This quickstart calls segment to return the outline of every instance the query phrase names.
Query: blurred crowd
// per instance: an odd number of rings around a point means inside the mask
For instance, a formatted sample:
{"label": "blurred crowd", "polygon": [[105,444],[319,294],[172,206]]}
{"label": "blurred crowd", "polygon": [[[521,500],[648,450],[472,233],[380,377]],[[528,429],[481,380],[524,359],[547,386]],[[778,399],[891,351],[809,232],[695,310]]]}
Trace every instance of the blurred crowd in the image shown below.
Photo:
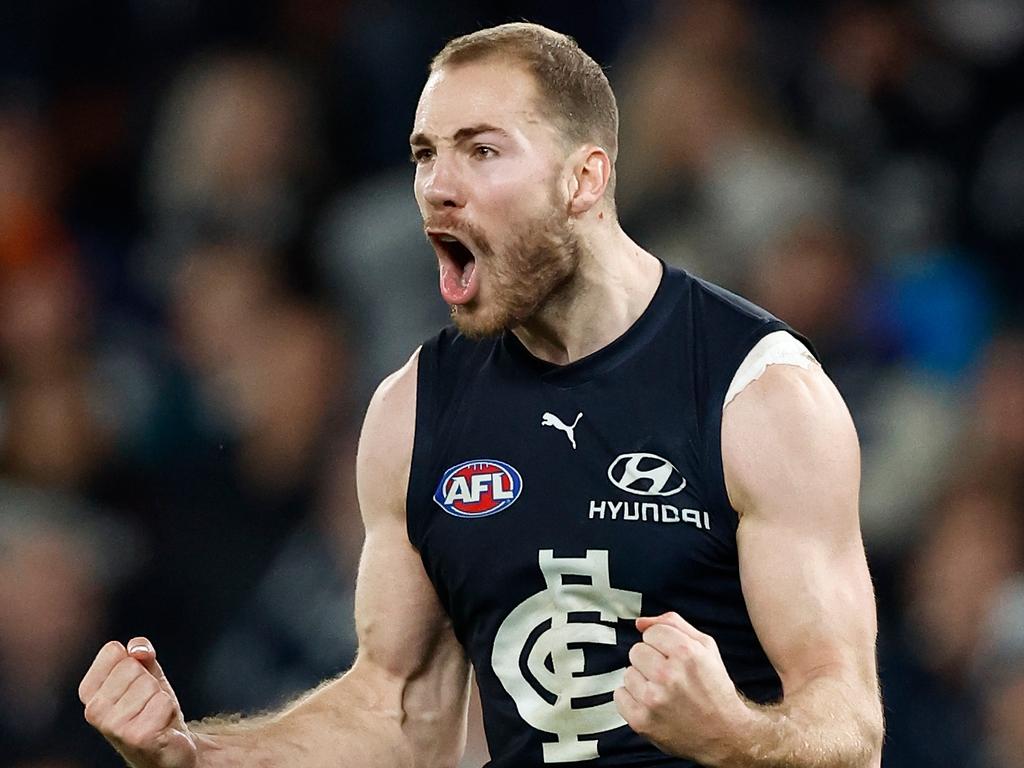
{"label": "blurred crowd", "polygon": [[[350,665],[353,655],[352,590],[362,533],[353,488],[354,442],[374,384],[447,320],[412,195],[406,140],[428,59],[450,36],[525,17],[572,34],[606,68],[623,112],[617,202],[624,226],[647,250],[759,302],[810,337],[853,412],[863,446],[862,524],[880,605],[879,659],[887,721],[886,768],[1024,767],[1024,317],[1021,312],[1024,226],[1024,5],[1018,0],[856,0],[815,4],[742,0],[595,0],[591,3],[313,0],[268,0],[245,4],[175,0],[92,3],[52,0],[0,8],[0,764],[12,768],[105,768],[121,764],[82,720],[76,684],[104,640],[151,636],[188,716],[271,708]],[[464,766],[480,766],[487,757],[477,727]]]}

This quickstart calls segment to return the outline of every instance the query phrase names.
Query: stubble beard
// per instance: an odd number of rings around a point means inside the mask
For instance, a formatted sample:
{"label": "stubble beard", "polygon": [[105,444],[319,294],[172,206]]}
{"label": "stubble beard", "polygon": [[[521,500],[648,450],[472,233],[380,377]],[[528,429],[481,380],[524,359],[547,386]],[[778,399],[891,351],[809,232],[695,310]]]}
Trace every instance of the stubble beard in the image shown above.
{"label": "stubble beard", "polygon": [[547,218],[521,223],[518,235],[498,253],[478,230],[467,228],[478,253],[485,262],[489,297],[486,305],[475,301],[469,304],[452,308],[452,319],[459,331],[467,337],[477,339],[497,336],[504,331],[525,323],[555,302],[567,299],[572,290],[572,284],[583,253],[583,247],[573,229],[571,220],[557,206],[553,206]]}

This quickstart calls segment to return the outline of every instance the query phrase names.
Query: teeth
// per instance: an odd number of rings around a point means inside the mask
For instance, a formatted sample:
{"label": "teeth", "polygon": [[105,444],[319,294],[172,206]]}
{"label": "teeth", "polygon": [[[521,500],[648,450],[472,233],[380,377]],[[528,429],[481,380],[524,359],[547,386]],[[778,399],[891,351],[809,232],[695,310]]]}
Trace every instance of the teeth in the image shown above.
{"label": "teeth", "polygon": [[438,238],[443,242],[457,242],[456,238],[450,235],[442,235]]}

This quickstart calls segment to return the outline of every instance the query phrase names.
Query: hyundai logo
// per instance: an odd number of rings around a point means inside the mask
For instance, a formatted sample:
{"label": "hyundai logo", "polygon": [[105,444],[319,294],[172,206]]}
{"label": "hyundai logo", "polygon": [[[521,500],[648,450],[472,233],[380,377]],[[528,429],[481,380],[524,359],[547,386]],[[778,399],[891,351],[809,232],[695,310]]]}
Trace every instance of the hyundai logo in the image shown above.
{"label": "hyundai logo", "polygon": [[671,496],[682,490],[686,485],[686,480],[672,463],[657,455],[649,453],[629,453],[618,456],[608,468],[608,478],[617,487],[630,493],[645,496]]}

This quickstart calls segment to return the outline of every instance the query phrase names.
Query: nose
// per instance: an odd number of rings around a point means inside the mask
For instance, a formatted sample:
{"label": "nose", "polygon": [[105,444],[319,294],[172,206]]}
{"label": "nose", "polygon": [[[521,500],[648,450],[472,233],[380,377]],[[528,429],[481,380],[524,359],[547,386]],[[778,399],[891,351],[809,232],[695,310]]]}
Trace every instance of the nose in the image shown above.
{"label": "nose", "polygon": [[431,208],[462,208],[465,204],[465,199],[459,174],[452,159],[444,158],[439,154],[432,163],[423,187],[425,201]]}

